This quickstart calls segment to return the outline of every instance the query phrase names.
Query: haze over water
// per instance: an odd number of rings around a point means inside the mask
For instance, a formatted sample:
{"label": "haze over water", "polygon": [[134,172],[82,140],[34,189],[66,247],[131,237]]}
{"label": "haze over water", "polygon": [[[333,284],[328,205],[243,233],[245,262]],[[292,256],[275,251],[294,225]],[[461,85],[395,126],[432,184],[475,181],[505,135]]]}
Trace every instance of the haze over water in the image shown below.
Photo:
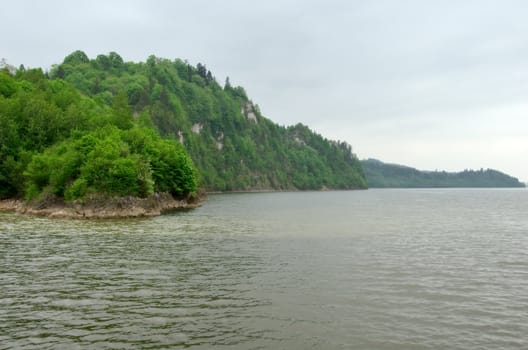
{"label": "haze over water", "polygon": [[212,195],[202,208],[145,220],[97,221],[52,220],[0,212],[0,349],[54,349],[58,348],[109,349],[115,348],[344,349],[471,349],[528,348],[528,193],[525,189],[507,190],[390,190]]}

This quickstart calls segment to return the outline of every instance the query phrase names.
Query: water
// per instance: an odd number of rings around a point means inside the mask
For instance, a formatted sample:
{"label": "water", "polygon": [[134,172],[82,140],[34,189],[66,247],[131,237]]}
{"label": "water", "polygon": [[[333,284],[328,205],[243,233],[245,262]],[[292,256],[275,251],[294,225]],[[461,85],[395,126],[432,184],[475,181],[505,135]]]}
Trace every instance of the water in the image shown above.
{"label": "water", "polygon": [[124,348],[265,349],[528,349],[528,190],[369,190],[367,191],[213,195],[201,209],[149,219],[120,221],[87,221],[53,220],[0,212],[0,349],[120,349]]}

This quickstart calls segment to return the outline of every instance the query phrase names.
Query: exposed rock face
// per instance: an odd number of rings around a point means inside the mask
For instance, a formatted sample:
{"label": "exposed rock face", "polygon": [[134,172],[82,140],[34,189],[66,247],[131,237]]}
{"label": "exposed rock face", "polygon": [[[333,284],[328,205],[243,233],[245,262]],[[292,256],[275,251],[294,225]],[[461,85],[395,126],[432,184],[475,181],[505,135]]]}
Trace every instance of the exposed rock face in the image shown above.
{"label": "exposed rock face", "polygon": [[298,145],[302,146],[306,146],[306,145],[305,141],[300,138],[299,136],[295,135],[293,138],[294,142]]}
{"label": "exposed rock face", "polygon": [[216,142],[216,148],[220,151],[222,150],[224,146],[223,142],[224,138],[224,134],[221,132],[219,136],[217,137]]}
{"label": "exposed rock face", "polygon": [[39,202],[28,203],[18,200],[6,200],[0,201],[0,210],[7,211],[15,211],[19,213],[56,218],[87,219],[127,218],[138,217],[147,217],[158,216],[167,211],[186,209],[192,209],[201,205],[205,198],[203,195],[181,199],[176,199],[171,195],[167,193],[157,193],[147,198],[127,197],[110,198],[99,196],[93,196],[88,199],[86,203],[72,202],[65,202],[61,199],[51,197]]}
{"label": "exposed rock face", "polygon": [[179,130],[178,133],[178,139],[179,141],[183,146],[184,142],[184,136],[181,130]]}
{"label": "exposed rock face", "polygon": [[193,124],[191,128],[191,131],[196,134],[200,134],[200,133],[203,128],[203,124],[197,123],[195,124]]}
{"label": "exposed rock face", "polygon": [[253,105],[249,100],[242,108],[241,112],[247,119],[255,123],[256,124],[258,124],[257,118]]}
{"label": "exposed rock face", "polygon": [[0,200],[0,211],[15,211],[22,203],[21,201],[14,199],[7,199],[5,200]]}

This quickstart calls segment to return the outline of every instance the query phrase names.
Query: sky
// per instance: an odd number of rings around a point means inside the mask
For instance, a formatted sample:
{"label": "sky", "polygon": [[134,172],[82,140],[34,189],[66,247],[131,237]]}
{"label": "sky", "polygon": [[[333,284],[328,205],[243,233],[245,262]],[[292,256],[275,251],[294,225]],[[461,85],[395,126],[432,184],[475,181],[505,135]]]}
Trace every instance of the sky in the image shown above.
{"label": "sky", "polygon": [[493,168],[528,182],[528,0],[484,0],[277,0],[255,1],[229,0],[168,0],[12,1],[0,0],[0,32],[2,36],[0,54],[10,65],[48,69],[79,48],[92,58],[113,51],[118,52],[125,61],[145,61],[150,54],[169,59],[187,59],[191,64],[204,63],[222,85],[228,75],[232,84],[243,86],[265,116],[281,125],[290,125],[301,122],[327,138],[349,142],[360,159],[373,158],[427,170],[459,171],[466,169]]}

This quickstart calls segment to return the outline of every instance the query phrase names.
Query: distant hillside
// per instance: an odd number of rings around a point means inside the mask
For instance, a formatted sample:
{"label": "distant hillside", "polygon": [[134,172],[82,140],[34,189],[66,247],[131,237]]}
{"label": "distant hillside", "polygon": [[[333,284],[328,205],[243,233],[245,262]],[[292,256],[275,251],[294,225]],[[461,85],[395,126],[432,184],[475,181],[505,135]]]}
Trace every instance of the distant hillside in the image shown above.
{"label": "distant hillside", "polygon": [[498,171],[489,169],[485,170],[468,170],[453,173],[442,171],[422,171],[409,167],[400,165],[384,163],[378,160],[373,159],[361,160],[369,187],[374,188],[424,188],[447,187],[526,187],[518,179]]}

